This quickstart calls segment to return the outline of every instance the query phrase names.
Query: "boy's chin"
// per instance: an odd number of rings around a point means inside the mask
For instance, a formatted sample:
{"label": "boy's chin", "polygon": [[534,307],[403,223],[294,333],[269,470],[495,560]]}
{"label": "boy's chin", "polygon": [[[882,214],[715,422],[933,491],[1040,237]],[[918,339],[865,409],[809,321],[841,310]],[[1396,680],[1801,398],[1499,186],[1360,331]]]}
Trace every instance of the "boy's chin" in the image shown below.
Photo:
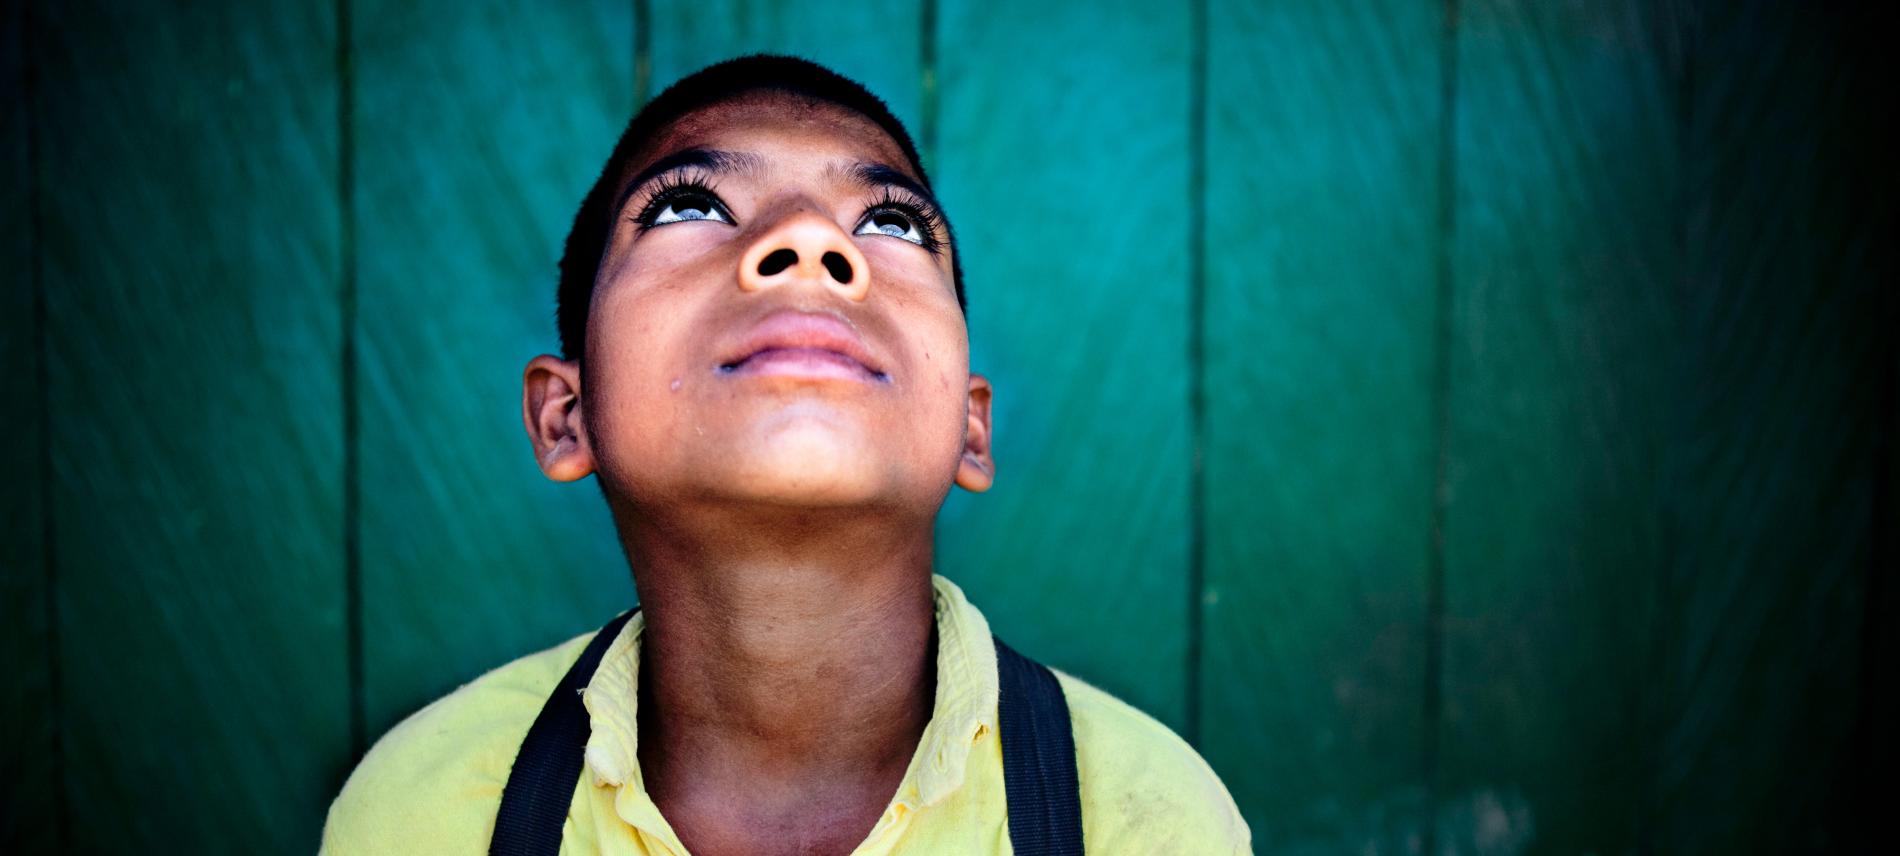
{"label": "boy's chin", "polygon": [[702,470],[707,492],[742,504],[802,509],[903,507],[913,504],[929,504],[930,486],[908,484],[904,474],[912,469],[893,457],[901,450],[870,448],[854,443],[809,442],[791,443],[779,442],[763,447],[728,451],[721,461]]}
{"label": "boy's chin", "polygon": [[802,473],[791,473],[782,478],[755,478],[722,486],[718,493],[735,504],[771,508],[811,510],[865,508],[890,504],[889,493],[859,481],[820,477]]}
{"label": "boy's chin", "polygon": [[828,507],[874,504],[888,500],[890,467],[877,465],[877,457],[853,446],[815,445],[761,449],[735,455],[727,461],[732,467],[717,467],[710,474],[722,483],[719,492],[737,498],[777,505]]}
{"label": "boy's chin", "polygon": [[930,476],[931,468],[920,465],[917,438],[900,439],[841,418],[789,418],[795,415],[781,412],[763,423],[730,425],[728,432],[695,432],[679,437],[665,461],[628,459],[636,493],[647,501],[663,504],[682,498],[688,503],[811,510],[826,509],[882,509],[909,517],[914,513],[932,515],[950,486]]}

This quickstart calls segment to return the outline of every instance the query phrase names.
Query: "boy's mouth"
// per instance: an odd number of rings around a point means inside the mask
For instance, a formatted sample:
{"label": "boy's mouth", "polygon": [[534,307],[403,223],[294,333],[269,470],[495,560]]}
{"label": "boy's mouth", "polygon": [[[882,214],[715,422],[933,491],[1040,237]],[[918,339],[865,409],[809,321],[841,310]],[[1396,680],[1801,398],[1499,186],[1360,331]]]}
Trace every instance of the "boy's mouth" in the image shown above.
{"label": "boy's mouth", "polygon": [[856,331],[841,319],[831,314],[809,313],[786,309],[771,314],[748,331],[735,350],[718,364],[718,371],[723,374],[784,377],[817,380],[839,380],[888,382],[889,378],[872,357]]}

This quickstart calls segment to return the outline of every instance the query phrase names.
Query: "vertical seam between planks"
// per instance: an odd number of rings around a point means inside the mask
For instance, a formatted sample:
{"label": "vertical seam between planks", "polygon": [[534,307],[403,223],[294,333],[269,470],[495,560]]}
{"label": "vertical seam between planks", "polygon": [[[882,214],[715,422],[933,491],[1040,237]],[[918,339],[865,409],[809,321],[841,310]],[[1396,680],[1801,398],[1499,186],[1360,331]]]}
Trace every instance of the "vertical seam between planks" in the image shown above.
{"label": "vertical seam between planks", "polygon": [[[1662,797],[1661,779],[1667,732],[1666,714],[1672,688],[1665,662],[1676,640],[1668,613],[1674,601],[1675,574],[1681,554],[1681,495],[1687,462],[1676,455],[1672,438],[1665,438],[1664,450],[1669,461],[1662,470],[1667,480],[1656,493],[1665,498],[1660,523],[1662,564],[1651,589],[1654,601],[1649,620],[1652,677],[1647,683],[1647,708],[1639,722],[1648,733],[1641,745],[1645,754],[1639,784],[1636,842],[1639,854],[1655,852]],[[1689,247],[1693,189],[1690,170],[1694,115],[1696,33],[1692,0],[1672,0],[1656,7],[1659,13],[1648,24],[1668,50],[1669,61],[1673,63],[1675,140],[1673,236],[1678,300],[1672,308],[1680,342],[1693,340],[1680,326],[1695,285]],[[1678,352],[1674,383],[1685,383],[1694,369],[1690,356]]]}
{"label": "vertical seam between planks", "polygon": [[[1893,449],[1896,433],[1900,433],[1900,403],[1895,394],[1900,388],[1900,349],[1890,337],[1885,348],[1875,352],[1885,367],[1875,374],[1882,379],[1875,424],[1880,427],[1873,452],[1873,484],[1870,513],[1871,540],[1869,560],[1864,570],[1858,709],[1852,745],[1859,769],[1848,778],[1859,806],[1847,805],[1852,824],[1842,832],[1849,847],[1869,846],[1877,840],[1870,820],[1879,803],[1870,798],[1885,777],[1891,758],[1892,737],[1886,738],[1885,752],[1875,733],[1892,709],[1892,685],[1882,679],[1891,670],[1892,647],[1883,645],[1883,625],[1891,599],[1891,575],[1895,569],[1893,514],[1894,481],[1900,474],[1896,469]],[[1881,289],[1880,305],[1876,311],[1883,329],[1894,330],[1900,323],[1899,303],[1891,286]],[[1877,206],[1873,213],[1873,235],[1882,234],[1890,218]],[[1883,281],[1882,262],[1876,257],[1869,275],[1873,282]]]}
{"label": "vertical seam between planks", "polygon": [[[1882,387],[1875,398],[1879,409],[1871,420],[1877,428],[1872,455],[1873,480],[1869,523],[1871,539],[1862,590],[1862,624],[1860,629],[1857,713],[1851,739],[1854,768],[1845,777],[1854,798],[1844,803],[1848,819],[1836,843],[1871,853],[1878,838],[1871,820],[1881,803],[1873,796],[1887,777],[1892,759],[1893,737],[1877,737],[1888,729],[1879,723],[1891,721],[1894,703],[1892,677],[1894,651],[1891,632],[1883,629],[1893,601],[1892,576],[1896,566],[1894,496],[1895,481],[1900,478],[1894,454],[1895,437],[1900,431],[1900,347],[1889,334],[1883,347],[1875,347],[1873,357],[1882,362],[1874,374]],[[1892,287],[1878,284],[1892,281],[1892,251],[1880,249],[1878,236],[1892,228],[1896,179],[1891,171],[1876,171],[1875,183],[1864,198],[1867,233],[1876,241],[1864,275],[1878,292],[1875,310],[1878,329],[1894,330],[1900,323],[1900,301]],[[1849,79],[1864,80],[1873,40],[1868,34],[1880,32],[1866,12],[1847,15],[1849,31],[1859,34],[1849,44]],[[1870,142],[1849,151],[1854,165],[1879,160],[1893,141],[1891,132],[1873,131]]]}
{"label": "vertical seam between planks", "polygon": [[1438,233],[1434,303],[1434,374],[1431,394],[1434,426],[1433,488],[1430,511],[1430,541],[1427,568],[1427,629],[1423,697],[1424,737],[1421,763],[1425,787],[1423,852],[1429,856],[1437,851],[1437,813],[1442,712],[1445,608],[1445,529],[1449,500],[1451,349],[1452,345],[1456,190],[1456,146],[1459,0],[1443,0],[1441,40],[1440,119],[1438,165]]}
{"label": "vertical seam between planks", "polygon": [[921,116],[924,168],[928,171],[935,168],[938,118],[937,87],[938,87],[936,45],[937,0],[924,0],[920,12],[919,40]]}
{"label": "vertical seam between planks", "polygon": [[351,50],[352,43],[351,0],[336,0],[336,66],[338,89],[337,112],[341,344],[340,353],[343,408],[344,466],[343,503],[349,729],[352,758],[360,758],[367,749],[363,616],[360,493],[360,456],[357,341],[357,277],[353,123],[354,83]]}
{"label": "vertical seam between planks", "polygon": [[646,102],[650,96],[652,74],[650,33],[651,29],[651,11],[650,0],[633,0],[632,5],[633,44],[634,50],[633,111],[638,111]]}
{"label": "vertical seam between planks", "polygon": [[33,299],[35,371],[39,443],[36,460],[42,551],[43,608],[46,625],[46,659],[48,675],[49,748],[53,762],[54,849],[63,852],[69,839],[61,660],[61,629],[54,513],[51,417],[49,309],[44,279],[43,198],[44,180],[41,160],[38,68],[40,53],[34,27],[39,23],[29,2],[21,2],[16,30],[24,57],[22,86],[25,100],[28,182],[29,276]]}
{"label": "vertical seam between planks", "polygon": [[1189,368],[1188,410],[1190,423],[1191,459],[1188,511],[1189,524],[1187,630],[1185,681],[1186,740],[1190,745],[1199,748],[1201,734],[1206,551],[1205,522],[1205,309],[1206,197],[1205,188],[1207,121],[1208,0],[1195,0],[1190,5],[1189,134],[1189,282],[1187,356]]}

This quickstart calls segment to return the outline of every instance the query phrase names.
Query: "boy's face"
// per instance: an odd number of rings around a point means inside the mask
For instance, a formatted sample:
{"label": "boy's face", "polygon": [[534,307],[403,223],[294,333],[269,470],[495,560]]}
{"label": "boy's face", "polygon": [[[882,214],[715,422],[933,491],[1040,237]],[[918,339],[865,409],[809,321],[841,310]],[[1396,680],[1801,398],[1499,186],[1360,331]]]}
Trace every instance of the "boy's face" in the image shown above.
{"label": "boy's face", "polygon": [[910,516],[933,516],[953,481],[975,491],[989,487],[989,385],[968,371],[967,328],[955,294],[948,238],[897,144],[870,120],[841,107],[762,93],[704,108],[676,121],[628,165],[595,287],[587,329],[584,401],[579,366],[549,357],[538,357],[527,370],[526,415],[544,470],[556,479],[577,478],[597,468],[611,496],[642,506],[736,502],[789,507],[875,507]]}

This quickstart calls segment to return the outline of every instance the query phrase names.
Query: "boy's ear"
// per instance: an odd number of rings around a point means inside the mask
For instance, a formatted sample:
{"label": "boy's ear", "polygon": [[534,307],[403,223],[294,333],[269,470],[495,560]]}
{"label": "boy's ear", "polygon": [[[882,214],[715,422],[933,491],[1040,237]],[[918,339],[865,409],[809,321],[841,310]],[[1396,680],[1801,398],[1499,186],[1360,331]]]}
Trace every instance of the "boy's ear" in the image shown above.
{"label": "boy's ear", "polygon": [[562,482],[578,480],[594,472],[595,462],[583,420],[580,364],[542,354],[531,360],[524,372],[523,401],[523,418],[538,464],[548,478]]}
{"label": "boy's ear", "polygon": [[991,407],[992,387],[987,379],[973,372],[969,377],[968,408],[965,443],[955,483],[974,494],[986,491],[994,481],[994,464],[991,453]]}

